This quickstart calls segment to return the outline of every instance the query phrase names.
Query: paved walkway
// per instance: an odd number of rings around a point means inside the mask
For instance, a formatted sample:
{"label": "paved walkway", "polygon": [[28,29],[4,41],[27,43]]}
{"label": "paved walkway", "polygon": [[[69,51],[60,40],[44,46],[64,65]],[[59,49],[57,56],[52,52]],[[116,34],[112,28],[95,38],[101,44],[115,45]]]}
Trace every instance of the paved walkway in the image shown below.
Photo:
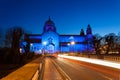
{"label": "paved walkway", "polygon": [[11,73],[5,77],[1,79],[0,80],[31,80],[31,79],[37,70],[39,66],[41,61],[43,58],[44,57],[40,57],[26,64],[15,71]]}
{"label": "paved walkway", "polygon": [[49,58],[46,58],[45,63],[45,68],[44,73],[43,80],[62,80],[62,79],[59,73],[52,62]]}

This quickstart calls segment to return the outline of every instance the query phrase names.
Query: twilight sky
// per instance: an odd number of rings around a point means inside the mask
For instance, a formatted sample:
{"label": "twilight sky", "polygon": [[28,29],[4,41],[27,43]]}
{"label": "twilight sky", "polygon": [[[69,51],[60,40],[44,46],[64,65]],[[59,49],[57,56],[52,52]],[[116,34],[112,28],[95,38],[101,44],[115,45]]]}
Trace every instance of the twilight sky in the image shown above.
{"label": "twilight sky", "polygon": [[83,28],[85,31],[88,24],[90,24],[92,28],[93,34],[98,33],[103,36],[104,35],[112,32],[118,34],[116,33],[120,32],[120,0],[0,0],[0,28],[2,27],[3,31],[4,30],[10,27],[16,26],[20,26],[27,30],[28,31],[32,32],[34,34],[40,34],[42,33],[44,24],[46,20],[48,20],[49,15],[54,22],[56,26],[57,30],[58,33],[63,34],[78,34],[80,33],[80,29]]}

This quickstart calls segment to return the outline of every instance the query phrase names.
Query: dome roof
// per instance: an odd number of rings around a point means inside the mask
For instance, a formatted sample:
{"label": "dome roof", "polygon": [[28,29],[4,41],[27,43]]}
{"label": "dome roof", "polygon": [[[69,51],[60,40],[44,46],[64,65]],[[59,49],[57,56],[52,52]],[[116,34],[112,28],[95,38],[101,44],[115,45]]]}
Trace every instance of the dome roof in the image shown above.
{"label": "dome roof", "polygon": [[44,28],[44,32],[48,31],[52,31],[56,32],[55,24],[54,23],[50,18],[50,16],[46,22],[45,21]]}
{"label": "dome roof", "polygon": [[53,25],[54,27],[54,23],[50,18],[50,16],[46,22],[45,21],[45,26],[49,25]]}

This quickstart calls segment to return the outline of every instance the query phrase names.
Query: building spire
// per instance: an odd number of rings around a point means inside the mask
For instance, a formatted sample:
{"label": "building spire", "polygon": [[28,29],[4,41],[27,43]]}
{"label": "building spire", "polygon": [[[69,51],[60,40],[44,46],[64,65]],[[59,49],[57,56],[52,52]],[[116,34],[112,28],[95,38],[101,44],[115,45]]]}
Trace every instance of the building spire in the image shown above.
{"label": "building spire", "polygon": [[90,24],[88,24],[86,33],[88,34],[92,34],[92,30],[90,26]]}
{"label": "building spire", "polygon": [[85,34],[84,35],[84,31],[85,30],[81,29],[80,36],[84,36]]}

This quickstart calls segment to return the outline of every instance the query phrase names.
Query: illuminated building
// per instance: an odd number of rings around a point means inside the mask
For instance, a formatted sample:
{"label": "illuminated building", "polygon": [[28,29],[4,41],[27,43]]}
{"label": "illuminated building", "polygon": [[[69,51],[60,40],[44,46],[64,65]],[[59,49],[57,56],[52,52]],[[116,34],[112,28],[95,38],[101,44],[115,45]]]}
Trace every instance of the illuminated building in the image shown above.
{"label": "illuminated building", "polygon": [[92,41],[93,37],[92,32],[90,25],[88,25],[86,32],[86,34],[85,34],[83,29],[82,28],[79,35],[64,35],[57,33],[55,25],[53,21],[49,18],[45,23],[44,25],[42,34],[26,34],[25,37],[25,41],[28,45],[29,43],[31,53],[32,52],[41,53],[45,52],[46,53],[64,52],[77,52],[82,53],[87,51],[88,53],[88,51],[91,52],[93,51],[93,45]]}

